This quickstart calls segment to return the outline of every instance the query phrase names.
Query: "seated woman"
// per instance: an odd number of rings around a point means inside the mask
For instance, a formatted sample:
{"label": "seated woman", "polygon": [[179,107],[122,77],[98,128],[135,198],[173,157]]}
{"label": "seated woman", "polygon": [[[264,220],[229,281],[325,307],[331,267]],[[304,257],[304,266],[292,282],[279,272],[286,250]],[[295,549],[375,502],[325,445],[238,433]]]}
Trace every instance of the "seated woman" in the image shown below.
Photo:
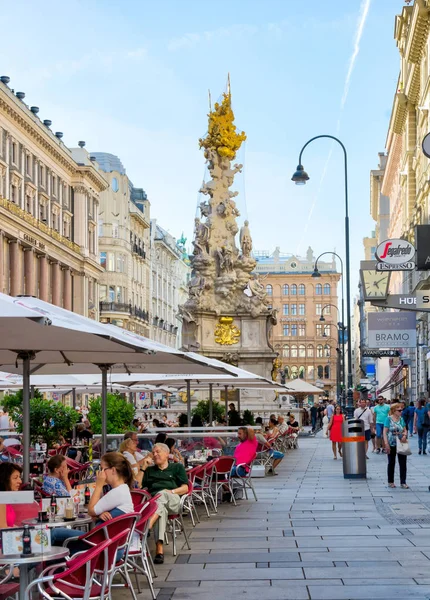
{"label": "seated woman", "polygon": [[169,461],[173,462],[178,463],[184,464],[184,459],[179,451],[176,446],[176,442],[177,441],[172,438],[168,437],[165,441],[165,443],[169,448],[170,452],[169,457]]}
{"label": "seated woman", "polygon": [[138,452],[138,442],[132,438],[126,438],[121,444],[119,448],[119,452],[127,459],[131,467],[133,473],[134,479],[140,486],[142,481],[143,476],[143,472],[141,470],[141,466],[143,462],[144,457]]}
{"label": "seated woman", "polygon": [[47,466],[49,475],[44,476],[42,488],[44,492],[50,495],[54,495],[61,497],[69,497],[72,487],[68,478],[68,468],[66,458],[61,455],[55,455],[49,459]]}
{"label": "seated woman", "polygon": [[[89,503],[88,508],[89,515],[93,517],[98,517],[98,521],[107,521],[120,515],[129,514],[134,512],[134,506],[131,496],[130,489],[133,484],[134,478],[132,468],[129,462],[122,454],[115,452],[110,452],[102,456],[101,461],[101,467],[96,476],[96,486]],[[112,489],[102,497],[104,485],[110,485]]]}
{"label": "seated woman", "polygon": [[288,433],[289,435],[294,434],[298,434],[299,430],[299,424],[295,419],[294,414],[290,413],[288,421]]}
{"label": "seated woman", "polygon": [[[18,464],[5,462],[0,464],[0,491],[19,491],[22,483],[21,475],[22,469]],[[12,505],[0,505],[0,529],[5,528],[18,526],[16,513]],[[78,537],[79,532],[69,529],[68,528],[51,528],[51,541],[52,545],[61,546],[66,538]]]}
{"label": "seated woman", "polygon": [[236,447],[234,452],[235,464],[232,468],[231,473],[232,477],[245,477],[250,468],[245,465],[250,465],[256,456],[258,442],[253,429],[243,426],[238,428],[238,433],[239,443]]}
{"label": "seated woman", "polygon": [[[268,431],[264,436],[268,443],[272,444],[279,435],[280,433],[278,427],[277,428],[278,423],[275,417],[272,416],[269,421],[269,427]],[[270,467],[267,473],[271,473],[272,475],[276,475],[275,470],[284,457],[283,453],[272,448],[269,452],[273,460],[271,469]]]}

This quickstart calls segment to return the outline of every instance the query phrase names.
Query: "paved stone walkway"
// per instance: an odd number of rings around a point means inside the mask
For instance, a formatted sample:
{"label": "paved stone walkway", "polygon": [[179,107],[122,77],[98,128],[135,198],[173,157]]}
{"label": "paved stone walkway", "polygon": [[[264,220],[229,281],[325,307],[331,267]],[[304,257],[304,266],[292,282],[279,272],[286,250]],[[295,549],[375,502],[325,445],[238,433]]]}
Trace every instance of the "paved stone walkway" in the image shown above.
{"label": "paved stone walkway", "polygon": [[[175,560],[171,554],[171,546],[166,547],[166,562],[158,571],[159,575],[155,582],[158,593],[157,600],[231,600],[241,597],[251,600],[280,600],[395,599],[399,598],[430,599],[430,456],[417,456],[415,436],[412,442],[413,456],[408,458],[408,482],[411,490],[388,489],[386,483],[386,456],[369,453],[368,480],[344,480],[341,460],[333,461],[330,442],[320,436],[300,439],[300,449],[289,451],[280,467],[278,476],[255,480],[258,502],[242,500],[238,507],[222,504],[216,517],[206,518],[193,530],[189,526],[192,551],[182,550]],[[130,598],[129,591],[114,592],[114,600]],[[145,600],[151,596],[146,591],[139,596],[139,600]]]}

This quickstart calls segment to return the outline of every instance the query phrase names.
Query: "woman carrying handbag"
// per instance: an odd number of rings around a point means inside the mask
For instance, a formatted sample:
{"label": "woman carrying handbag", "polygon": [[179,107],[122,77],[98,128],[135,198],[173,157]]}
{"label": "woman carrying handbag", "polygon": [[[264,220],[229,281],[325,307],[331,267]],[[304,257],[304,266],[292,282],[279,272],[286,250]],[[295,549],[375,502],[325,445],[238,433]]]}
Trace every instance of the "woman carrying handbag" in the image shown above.
{"label": "woman carrying handbag", "polygon": [[400,474],[400,479],[401,487],[405,489],[410,489],[406,483],[407,467],[407,455],[411,453],[407,441],[407,435],[408,433],[406,425],[401,415],[403,408],[400,403],[396,403],[391,406],[384,425],[383,435],[384,443],[388,457],[388,465],[387,469],[388,479],[388,486],[395,489],[394,479],[396,456],[397,455],[399,464]]}

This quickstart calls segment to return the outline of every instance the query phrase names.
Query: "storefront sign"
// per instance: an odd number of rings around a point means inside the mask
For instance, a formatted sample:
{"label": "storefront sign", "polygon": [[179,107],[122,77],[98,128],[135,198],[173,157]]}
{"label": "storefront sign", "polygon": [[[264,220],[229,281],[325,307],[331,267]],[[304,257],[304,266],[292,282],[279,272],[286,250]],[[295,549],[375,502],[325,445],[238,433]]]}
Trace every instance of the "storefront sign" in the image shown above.
{"label": "storefront sign", "polygon": [[416,315],[408,312],[401,312],[397,313],[368,313],[368,348],[412,348],[416,347]]}
{"label": "storefront sign", "polygon": [[430,270],[430,225],[417,225],[415,228],[416,258],[417,268],[419,270]]}
{"label": "storefront sign", "polygon": [[23,232],[20,232],[20,238],[24,241],[32,246],[41,250],[45,250],[45,244],[41,242],[36,238],[35,238],[30,235]]}
{"label": "storefront sign", "polygon": [[390,239],[385,241],[378,245],[375,255],[379,261],[388,265],[402,265],[411,261],[415,254],[415,248],[410,242],[400,239]]}

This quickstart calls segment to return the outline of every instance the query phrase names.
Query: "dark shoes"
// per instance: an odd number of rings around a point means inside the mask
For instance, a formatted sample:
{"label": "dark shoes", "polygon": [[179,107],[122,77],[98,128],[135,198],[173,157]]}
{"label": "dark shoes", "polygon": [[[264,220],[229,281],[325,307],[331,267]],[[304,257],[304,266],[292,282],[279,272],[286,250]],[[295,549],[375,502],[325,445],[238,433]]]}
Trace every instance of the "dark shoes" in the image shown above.
{"label": "dark shoes", "polygon": [[154,564],[164,564],[164,554],[159,554],[161,553],[157,554],[156,554],[154,558]]}

